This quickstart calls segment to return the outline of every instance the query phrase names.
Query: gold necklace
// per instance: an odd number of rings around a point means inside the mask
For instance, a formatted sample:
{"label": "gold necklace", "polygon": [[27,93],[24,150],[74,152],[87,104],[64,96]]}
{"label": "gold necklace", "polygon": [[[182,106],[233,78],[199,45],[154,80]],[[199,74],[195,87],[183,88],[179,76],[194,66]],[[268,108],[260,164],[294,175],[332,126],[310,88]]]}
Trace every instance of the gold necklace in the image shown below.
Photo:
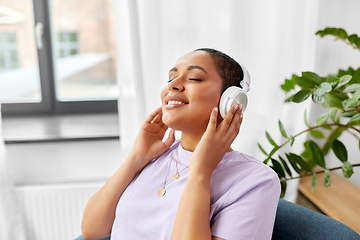
{"label": "gold necklace", "polygon": [[173,156],[172,159],[170,161],[164,182],[163,187],[158,190],[157,195],[160,197],[164,196],[166,192],[165,187],[167,186],[174,181],[180,177],[180,173],[181,173],[186,170],[189,166],[186,167],[179,172],[178,169],[177,165],[178,161],[177,158],[178,158],[178,149],[177,147],[176,152],[177,157],[176,159],[176,173],[172,175],[173,180],[167,183],[166,184],[166,180],[168,176],[172,160],[175,158]]}

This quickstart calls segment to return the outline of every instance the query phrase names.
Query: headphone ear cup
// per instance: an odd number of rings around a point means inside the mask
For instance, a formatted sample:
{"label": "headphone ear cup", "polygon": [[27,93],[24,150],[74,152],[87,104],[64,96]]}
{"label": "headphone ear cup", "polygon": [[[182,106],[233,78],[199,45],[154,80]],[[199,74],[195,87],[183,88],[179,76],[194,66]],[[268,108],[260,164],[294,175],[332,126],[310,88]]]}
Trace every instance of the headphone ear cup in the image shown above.
{"label": "headphone ear cup", "polygon": [[246,108],[248,103],[248,99],[246,94],[242,89],[238,87],[233,86],[228,88],[223,92],[223,93],[220,99],[219,107],[219,111],[222,118],[226,118],[225,117],[227,113],[230,109],[233,104],[242,104],[243,108],[242,112],[244,112]]}
{"label": "headphone ear cup", "polygon": [[222,118],[224,118],[227,112],[226,106],[229,99],[228,92],[227,94],[225,90],[221,96],[219,104],[219,111]]}

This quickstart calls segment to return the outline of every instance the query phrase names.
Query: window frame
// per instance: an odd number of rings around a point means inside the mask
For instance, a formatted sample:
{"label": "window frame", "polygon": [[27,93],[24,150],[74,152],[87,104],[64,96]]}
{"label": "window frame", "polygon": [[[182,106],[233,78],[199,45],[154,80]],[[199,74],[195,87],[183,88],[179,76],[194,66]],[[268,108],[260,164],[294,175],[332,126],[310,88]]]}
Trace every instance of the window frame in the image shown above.
{"label": "window frame", "polygon": [[33,0],[34,23],[42,22],[44,26],[44,33],[42,36],[42,40],[43,46],[41,50],[37,48],[41,93],[41,102],[6,103],[2,103],[2,116],[47,114],[82,113],[105,113],[116,112],[118,111],[116,99],[112,100],[94,100],[72,101],[60,101],[56,98],[55,81],[54,57],[56,49],[53,46],[52,38],[57,36],[52,36],[51,25],[52,27],[50,14],[51,10],[50,0]]}

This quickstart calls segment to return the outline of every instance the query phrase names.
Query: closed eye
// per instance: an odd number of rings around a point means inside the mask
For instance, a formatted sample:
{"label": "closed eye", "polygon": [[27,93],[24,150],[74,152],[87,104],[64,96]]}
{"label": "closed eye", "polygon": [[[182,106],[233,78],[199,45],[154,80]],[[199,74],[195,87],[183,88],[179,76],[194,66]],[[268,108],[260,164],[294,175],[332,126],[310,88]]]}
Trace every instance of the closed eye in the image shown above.
{"label": "closed eye", "polygon": [[171,79],[166,82],[169,83],[175,79]]}
{"label": "closed eye", "polygon": [[189,78],[189,80],[196,81],[203,81],[201,79],[193,78]]}

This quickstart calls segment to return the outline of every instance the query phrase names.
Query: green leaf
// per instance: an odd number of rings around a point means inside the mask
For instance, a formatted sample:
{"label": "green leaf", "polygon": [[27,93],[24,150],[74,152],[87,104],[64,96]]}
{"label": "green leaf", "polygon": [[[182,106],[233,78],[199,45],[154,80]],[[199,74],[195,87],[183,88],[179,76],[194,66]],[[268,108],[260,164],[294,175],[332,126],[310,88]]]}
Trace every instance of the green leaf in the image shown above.
{"label": "green leaf", "polygon": [[317,144],[314,141],[310,140],[309,142],[309,146],[312,153],[312,157],[314,162],[320,166],[324,168],[325,168],[325,162],[323,154],[321,150]]}
{"label": "green leaf", "polygon": [[322,82],[319,87],[318,89],[321,89],[327,93],[331,91],[332,89],[332,85],[330,83],[326,82]]}
{"label": "green leaf", "polygon": [[342,103],[344,107],[344,109],[352,108],[352,107],[354,108],[358,106],[359,105],[357,101],[360,99],[360,91],[357,91],[353,96],[351,99],[347,99],[342,102]]}
{"label": "green leaf", "polygon": [[321,126],[322,128],[328,130],[332,130],[332,127],[331,126],[327,126],[323,125],[325,126]]}
{"label": "green leaf", "polygon": [[352,80],[350,81],[353,83],[360,83],[360,68],[358,68],[354,73],[352,76],[353,76]]}
{"label": "green leaf", "polygon": [[310,133],[313,137],[321,139],[325,138],[325,135],[319,130],[311,130]]}
{"label": "green leaf", "polygon": [[304,114],[304,121],[306,126],[309,127],[310,127],[307,119],[307,109],[305,109]]}
{"label": "green leaf", "polygon": [[322,151],[324,156],[325,155],[326,155],[331,147],[332,147],[332,142],[336,139],[341,135],[343,130],[345,130],[345,128],[339,127],[333,131],[329,136],[327,141]]}
{"label": "green leaf", "polygon": [[285,170],[290,177],[292,177],[292,173],[285,160],[279,155],[279,158],[283,166],[284,166]]}
{"label": "green leaf", "polygon": [[347,32],[343,29],[341,28],[339,28],[337,32],[338,33],[337,36],[342,39],[343,39],[343,40],[347,38],[348,36]]}
{"label": "green leaf", "polygon": [[304,145],[305,149],[303,153],[301,155],[302,157],[308,159],[312,159],[312,152],[311,152],[309,144],[310,140],[309,140],[305,142]]}
{"label": "green leaf", "polygon": [[320,37],[323,37],[327,35],[327,34],[324,30],[320,30],[316,32],[316,35],[320,35]]}
{"label": "green leaf", "polygon": [[338,92],[333,91],[329,91],[331,92],[327,93],[333,97],[337,98],[338,100],[342,101],[346,99],[348,99],[348,95],[346,94],[342,94]]}
{"label": "green leaf", "polygon": [[348,121],[347,125],[359,125],[360,117],[360,113],[358,113],[356,114],[350,118],[349,123]]}
{"label": "green leaf", "polygon": [[328,118],[329,118],[329,114],[325,113],[326,114],[322,114],[316,121],[316,126],[320,126],[326,123]]}
{"label": "green leaf", "polygon": [[285,154],[289,162],[295,171],[299,174],[301,174],[301,166],[299,166],[297,162],[294,158],[294,157],[291,153],[289,154]]}
{"label": "green leaf", "polygon": [[352,84],[347,86],[343,91],[344,92],[354,92],[360,90],[360,84],[356,83],[357,84]]}
{"label": "green leaf", "polygon": [[288,138],[284,128],[283,125],[279,119],[279,125],[280,131],[282,135],[284,138]]}
{"label": "green leaf", "polygon": [[356,47],[359,48],[360,48],[360,39],[358,39],[355,43]]}
{"label": "green leaf", "polygon": [[350,75],[345,75],[341,77],[340,76],[340,81],[336,88],[337,89],[338,89],[347,84],[352,78],[352,76]]}
{"label": "green leaf", "polygon": [[[311,172],[311,169],[307,164],[302,158],[302,157],[293,153],[290,153],[289,156],[290,157],[289,161],[293,167],[296,166],[300,172],[303,170],[305,170],[307,172]],[[297,163],[293,165],[291,162]],[[290,161],[290,160],[291,159],[291,161]]]}
{"label": "green leaf", "polygon": [[271,161],[273,165],[271,166],[270,166],[277,174],[280,180],[283,178],[285,178],[285,173],[280,163],[274,159],[271,159]]}
{"label": "green leaf", "polygon": [[353,169],[353,167],[351,163],[347,161],[346,160],[343,164],[342,168],[343,176],[346,178],[350,178],[354,172]]}
{"label": "green leaf", "polygon": [[317,177],[315,173],[313,173],[311,178],[312,192],[314,192],[317,182]]}
{"label": "green leaf", "polygon": [[332,109],[330,113],[330,117],[333,121],[335,124],[337,122],[336,118],[339,112],[339,110],[337,109]]}
{"label": "green leaf", "polygon": [[353,34],[348,37],[349,42],[355,44],[355,43],[358,39],[358,36],[355,34]]}
{"label": "green leaf", "polygon": [[357,111],[352,111],[348,112],[344,112],[340,114],[343,118],[344,117],[350,118],[357,114]]}
{"label": "green leaf", "polygon": [[267,158],[267,159],[264,160],[264,162],[266,165],[268,161],[272,156],[279,148],[279,146],[274,146],[274,147],[270,153],[269,154]]}
{"label": "green leaf", "polygon": [[323,174],[324,180],[324,185],[327,187],[329,187],[331,183],[331,173],[329,169],[326,169],[324,172],[324,176]]}
{"label": "green leaf", "polygon": [[318,95],[319,93],[319,91],[317,91],[318,89],[312,94],[312,98],[313,102],[317,103],[318,104],[322,104],[325,100],[325,93],[324,91],[322,95]]}
{"label": "green leaf", "polygon": [[322,104],[323,107],[328,108],[334,108],[343,109],[342,101],[335,97],[331,95],[327,94],[326,96],[325,94],[325,100]]}
{"label": "green leaf", "polygon": [[291,102],[293,97],[295,96],[293,95],[291,96],[286,99],[285,98],[285,102]]}
{"label": "green leaf", "polygon": [[321,82],[321,80],[320,75],[319,77],[316,73],[312,72],[302,72],[302,77],[306,79],[308,79],[315,83],[316,83],[316,85],[320,84]]}
{"label": "green leaf", "polygon": [[355,98],[359,99],[360,94],[360,90],[359,90],[355,91],[355,93],[353,94],[353,98]]}
{"label": "green leaf", "polygon": [[258,142],[258,146],[263,153],[267,156],[269,155],[266,153],[266,152]]}
{"label": "green leaf", "polygon": [[289,92],[290,90],[295,89],[295,87],[294,89],[296,82],[295,84],[294,74],[292,79],[286,79],[284,84],[281,85],[281,87],[285,92]]}
{"label": "green leaf", "polygon": [[270,136],[268,132],[266,130],[266,136],[268,140],[271,144],[271,145],[276,146],[278,146],[275,142]]}
{"label": "green leaf", "polygon": [[348,155],[345,145],[340,141],[336,139],[335,139],[332,144],[332,148],[335,154],[339,160],[343,162],[347,161]]}
{"label": "green leaf", "polygon": [[281,191],[280,198],[283,198],[286,192],[287,184],[287,182],[285,181],[281,181]]}
{"label": "green leaf", "polygon": [[340,78],[334,75],[329,75],[326,80],[326,82],[327,82],[331,84],[332,88],[335,88],[338,84],[340,82]]}
{"label": "green leaf", "polygon": [[303,89],[309,89],[313,88],[319,84],[319,83],[308,78],[303,77],[299,77],[295,79],[296,84],[302,88]]}
{"label": "green leaf", "polygon": [[307,89],[303,89],[298,92],[293,96],[291,101],[297,103],[299,103],[305,101],[311,94],[312,93],[311,90]]}
{"label": "green leaf", "polygon": [[309,165],[308,167],[308,164],[304,161],[302,157],[298,155],[296,155],[296,160],[301,167],[303,171],[304,170],[307,172],[311,172],[311,169]]}
{"label": "green leaf", "polygon": [[292,136],[290,136],[290,146],[292,146],[295,140],[296,139]]}

